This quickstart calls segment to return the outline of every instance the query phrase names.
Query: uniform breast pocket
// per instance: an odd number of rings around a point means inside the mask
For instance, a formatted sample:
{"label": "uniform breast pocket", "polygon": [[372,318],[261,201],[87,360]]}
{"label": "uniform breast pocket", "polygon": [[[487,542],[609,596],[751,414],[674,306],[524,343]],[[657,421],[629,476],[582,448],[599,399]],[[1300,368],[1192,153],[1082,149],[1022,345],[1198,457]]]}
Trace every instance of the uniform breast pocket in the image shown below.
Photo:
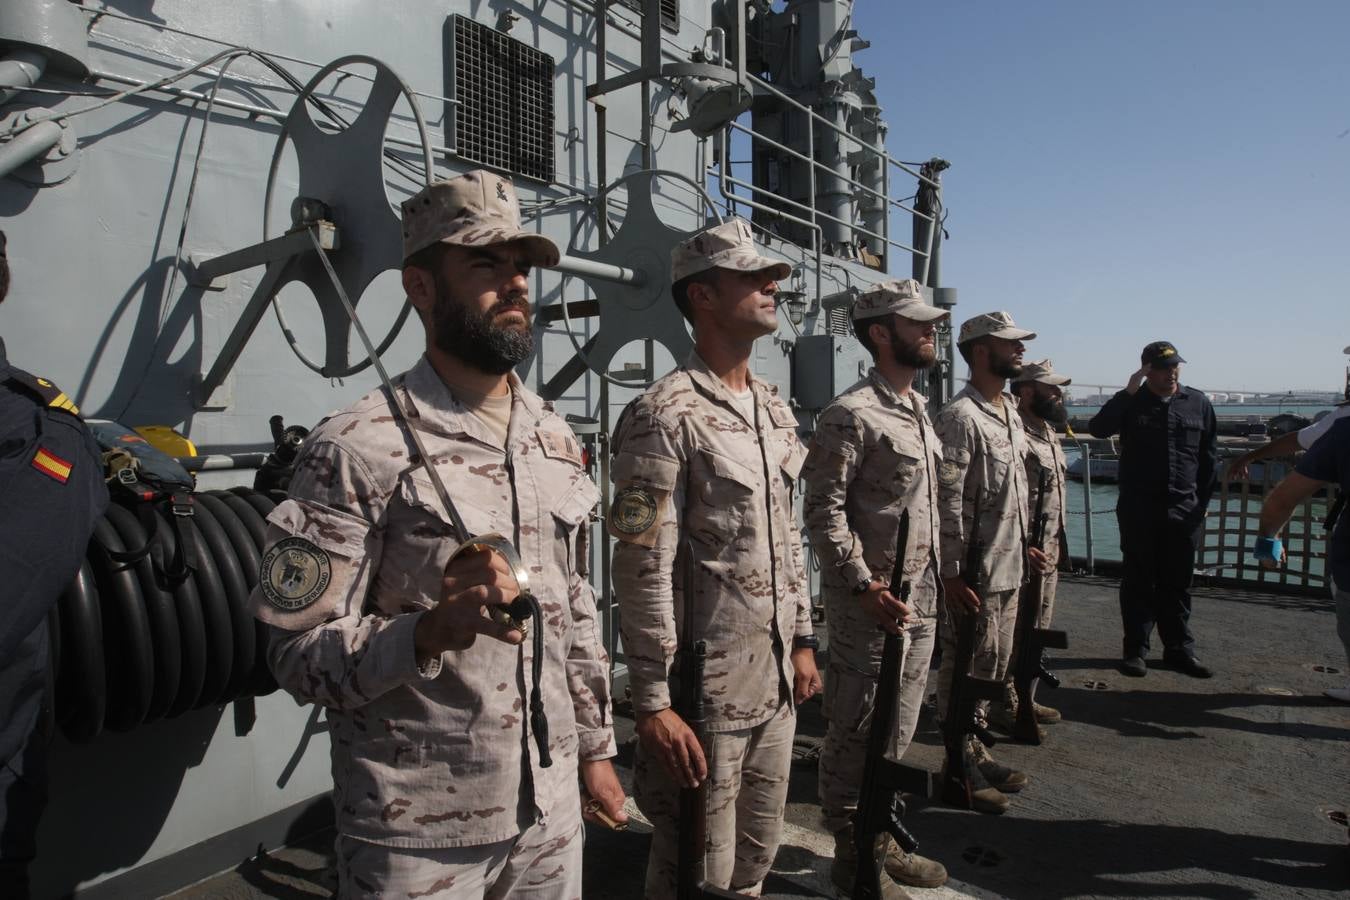
{"label": "uniform breast pocket", "polygon": [[552,506],[552,513],[558,533],[558,539],[553,544],[559,568],[570,576],[579,572],[577,555],[580,550],[579,535],[582,529],[589,527],[589,515],[596,505],[600,497],[599,489],[587,478],[581,476],[572,485]]}
{"label": "uniform breast pocket", "polygon": [[1203,421],[1198,417],[1183,417],[1178,420],[1177,428],[1179,440],[1187,449],[1198,450],[1201,442],[1203,431]]}
{"label": "uniform breast pocket", "polygon": [[[382,596],[400,596],[402,604],[427,605],[439,596],[441,575],[452,553],[459,545],[451,519],[426,475],[405,476],[399,488],[399,502],[391,504],[388,513],[384,546],[384,561],[379,570]],[[446,486],[470,536],[498,531],[496,518],[491,511],[454,494],[454,482],[447,482]],[[509,495],[504,514],[510,516]]]}
{"label": "uniform breast pocket", "polygon": [[686,509],[687,523],[691,536],[710,546],[718,547],[731,543],[747,527],[758,479],[749,468],[729,458],[704,449],[698,454],[696,466],[691,470]]}

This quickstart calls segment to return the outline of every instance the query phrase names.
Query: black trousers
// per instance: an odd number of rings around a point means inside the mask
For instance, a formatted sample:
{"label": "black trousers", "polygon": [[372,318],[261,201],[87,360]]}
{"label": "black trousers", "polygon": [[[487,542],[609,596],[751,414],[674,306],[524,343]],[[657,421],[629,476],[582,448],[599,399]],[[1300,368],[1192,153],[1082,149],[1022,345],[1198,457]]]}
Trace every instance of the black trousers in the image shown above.
{"label": "black trousers", "polygon": [[1180,520],[1168,519],[1166,510],[1139,510],[1117,507],[1117,517],[1120,531],[1123,566],[1119,597],[1123,631],[1123,656],[1146,657],[1155,623],[1167,657],[1192,656],[1195,641],[1189,627],[1191,607],[1191,588],[1196,553],[1202,536],[1203,517]]}
{"label": "black trousers", "polygon": [[47,801],[47,761],[46,738],[39,728],[33,728],[23,746],[10,761],[0,764],[0,898],[7,900],[26,900],[30,895],[28,868],[36,855],[36,831]]}

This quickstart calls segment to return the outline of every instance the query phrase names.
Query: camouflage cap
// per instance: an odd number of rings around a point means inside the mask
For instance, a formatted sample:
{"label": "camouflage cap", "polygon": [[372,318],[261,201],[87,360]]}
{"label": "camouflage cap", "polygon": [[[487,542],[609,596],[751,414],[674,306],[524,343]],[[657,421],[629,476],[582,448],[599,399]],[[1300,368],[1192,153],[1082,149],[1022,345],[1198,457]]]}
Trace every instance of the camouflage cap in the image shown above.
{"label": "camouflage cap", "polygon": [[925,303],[920,283],[913,279],[887,281],[875,285],[860,295],[851,306],[851,318],[855,321],[868,318],[881,317],[892,313],[917,322],[931,322],[947,318],[950,313]]}
{"label": "camouflage cap", "polygon": [[784,279],[791,273],[791,266],[785,261],[761,255],[752,235],[749,223],[740,218],[733,218],[720,224],[703,229],[676,246],[671,253],[671,281],[677,282],[687,277],[712,268],[724,268],[738,271],[755,272],[773,269],[772,278]]}
{"label": "camouflage cap", "polygon": [[1051,359],[1044,359],[1023,364],[1021,373],[1014,381],[1018,383],[1027,382],[1037,382],[1049,385],[1062,386],[1070,384],[1072,380],[1067,376],[1055,374]]}
{"label": "camouflage cap", "polygon": [[958,345],[985,336],[990,336],[1013,340],[1030,340],[1036,338],[1036,333],[1018,328],[1008,312],[999,311],[977,315],[963,322],[957,340]]}
{"label": "camouflage cap", "polygon": [[470,247],[485,247],[518,240],[525,246],[532,265],[548,267],[556,265],[560,257],[558,248],[549,238],[522,230],[516,194],[511,179],[483,170],[475,170],[427,186],[402,204],[403,259],[437,242]]}
{"label": "camouflage cap", "polygon": [[1141,353],[1141,363],[1152,366],[1161,367],[1167,367],[1186,362],[1180,355],[1174,345],[1166,341],[1158,341],[1147,344]]}

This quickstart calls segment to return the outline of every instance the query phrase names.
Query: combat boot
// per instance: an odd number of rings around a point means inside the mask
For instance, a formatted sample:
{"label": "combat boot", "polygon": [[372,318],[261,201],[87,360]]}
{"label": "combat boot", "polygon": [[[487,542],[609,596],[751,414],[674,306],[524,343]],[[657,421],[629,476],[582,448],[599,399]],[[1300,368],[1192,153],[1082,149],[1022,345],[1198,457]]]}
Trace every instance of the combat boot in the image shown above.
{"label": "combat boot", "polygon": [[1005,794],[1018,792],[1024,788],[1029,780],[1026,775],[996,761],[982,742],[972,737],[970,742],[972,758],[979,772],[990,785]]}
{"label": "combat boot", "polygon": [[[847,897],[851,897],[857,872],[858,859],[854,842],[854,830],[851,823],[835,834],[835,853],[830,870],[830,876],[833,886]],[[911,896],[887,875],[888,869],[879,879],[882,900],[912,900]],[[889,843],[890,837],[886,834],[885,838]],[[947,873],[943,870],[944,882]]]}
{"label": "combat boot", "polygon": [[949,874],[941,863],[916,854],[904,851],[890,835],[885,835],[886,851],[884,859],[884,871],[892,878],[905,885],[924,888],[936,888],[946,883]]}
{"label": "combat boot", "polygon": [[[970,793],[968,806],[962,797],[958,802],[944,792],[943,799],[949,804],[987,814],[996,815],[1004,813],[1010,805],[1010,799],[1002,792],[989,784],[972,758],[968,747],[966,753],[967,769],[970,780]],[[948,770],[945,762],[940,775],[943,785],[947,782]]]}

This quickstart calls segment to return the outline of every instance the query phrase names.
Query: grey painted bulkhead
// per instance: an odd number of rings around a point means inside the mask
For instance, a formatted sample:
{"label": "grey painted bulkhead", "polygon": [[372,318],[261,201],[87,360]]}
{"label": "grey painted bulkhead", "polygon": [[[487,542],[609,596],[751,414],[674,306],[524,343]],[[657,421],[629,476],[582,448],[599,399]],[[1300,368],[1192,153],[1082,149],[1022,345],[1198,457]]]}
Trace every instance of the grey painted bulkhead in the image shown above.
{"label": "grey painted bulkhead", "polygon": [[[176,426],[208,453],[270,448],[268,417],[280,412],[288,424],[309,425],[376,385],[372,371],[336,380],[316,375],[295,358],[271,312],[264,316],[209,409],[199,408],[194,386],[211,366],[263,273],[261,267],[233,273],[207,287],[192,283],[190,264],[262,242],[263,222],[268,166],[295,92],[252,58],[231,62],[199,154],[205,100],[216,83],[216,65],[174,83],[197,100],[152,90],[67,119],[77,149],[41,167],[28,164],[0,182],[0,225],[8,234],[13,287],[0,313],[0,329],[13,361],[60,384],[91,417]],[[516,180],[528,222],[563,246],[593,251],[601,241],[587,196],[643,165],[641,87],[632,86],[606,96],[605,173],[597,170],[602,135],[585,87],[597,79],[597,24],[589,1],[467,2],[320,0],[107,0],[106,10],[138,22],[75,7],[88,29],[88,79],[81,81],[69,65],[49,66],[38,84],[45,92],[22,92],[0,108],[0,129],[28,107],[69,114],[140,82],[152,81],[234,46],[256,47],[304,83],[320,66],[349,53],[378,57],[417,92],[434,147],[446,148],[447,18],[455,12],[494,27],[514,12],[509,34],[555,59],[555,184]],[[76,746],[58,738],[53,748],[52,803],[39,834],[43,849],[35,873],[39,896],[63,894],[92,886],[259,821],[279,832],[296,810],[323,798],[331,785],[322,719],[280,693],[259,699],[251,728],[245,711],[220,706]],[[780,309],[780,332],[756,345],[755,371],[788,394],[794,336],[827,330],[817,295],[843,297],[883,276],[854,262],[830,259],[818,276],[810,252],[776,241],[771,246],[802,268],[790,286],[806,294],[811,312],[797,325]],[[683,115],[684,100],[659,80],[651,85],[651,165],[703,182],[697,162],[712,159],[713,144],[669,129]],[[609,423],[636,392],[586,374],[557,397],[560,411]],[[606,75],[630,71],[639,59],[638,14],[615,3],[606,35]],[[533,388],[545,385],[573,356],[573,343],[555,322],[538,328],[539,351],[522,376]],[[383,335],[404,302],[396,270],[376,278],[357,307],[372,335]],[[322,354],[321,316],[306,290],[293,284],[279,294],[290,327],[306,353]],[[668,60],[687,60],[712,21],[710,3],[680,2],[680,31],[661,33]],[[668,225],[691,231],[704,215],[687,186],[664,181],[655,204]],[[541,306],[590,297],[582,279],[539,271],[532,280],[532,299]],[[421,328],[410,321],[383,358],[391,373],[407,368],[421,352]],[[297,180],[292,155],[284,158],[271,212],[275,222],[286,223]],[[349,76],[333,87],[328,100],[354,115],[369,81]],[[385,164],[386,191],[393,205],[417,189],[419,179]],[[418,134],[406,105],[390,120],[386,137],[416,143]],[[251,471],[203,474],[204,487],[248,483]],[[438,149],[437,176],[470,167]],[[643,347],[633,344],[610,367],[644,363]],[[675,363],[659,345],[651,358],[658,376]],[[578,342],[593,334],[595,322],[574,318]],[[387,148],[415,164],[418,155],[400,143]],[[614,197],[609,212],[616,225],[622,214],[622,198]],[[180,230],[184,266],[172,274]],[[37,7],[66,0],[10,0]],[[909,261],[896,260],[892,270],[905,275]],[[859,355],[845,338],[839,351]]]}

